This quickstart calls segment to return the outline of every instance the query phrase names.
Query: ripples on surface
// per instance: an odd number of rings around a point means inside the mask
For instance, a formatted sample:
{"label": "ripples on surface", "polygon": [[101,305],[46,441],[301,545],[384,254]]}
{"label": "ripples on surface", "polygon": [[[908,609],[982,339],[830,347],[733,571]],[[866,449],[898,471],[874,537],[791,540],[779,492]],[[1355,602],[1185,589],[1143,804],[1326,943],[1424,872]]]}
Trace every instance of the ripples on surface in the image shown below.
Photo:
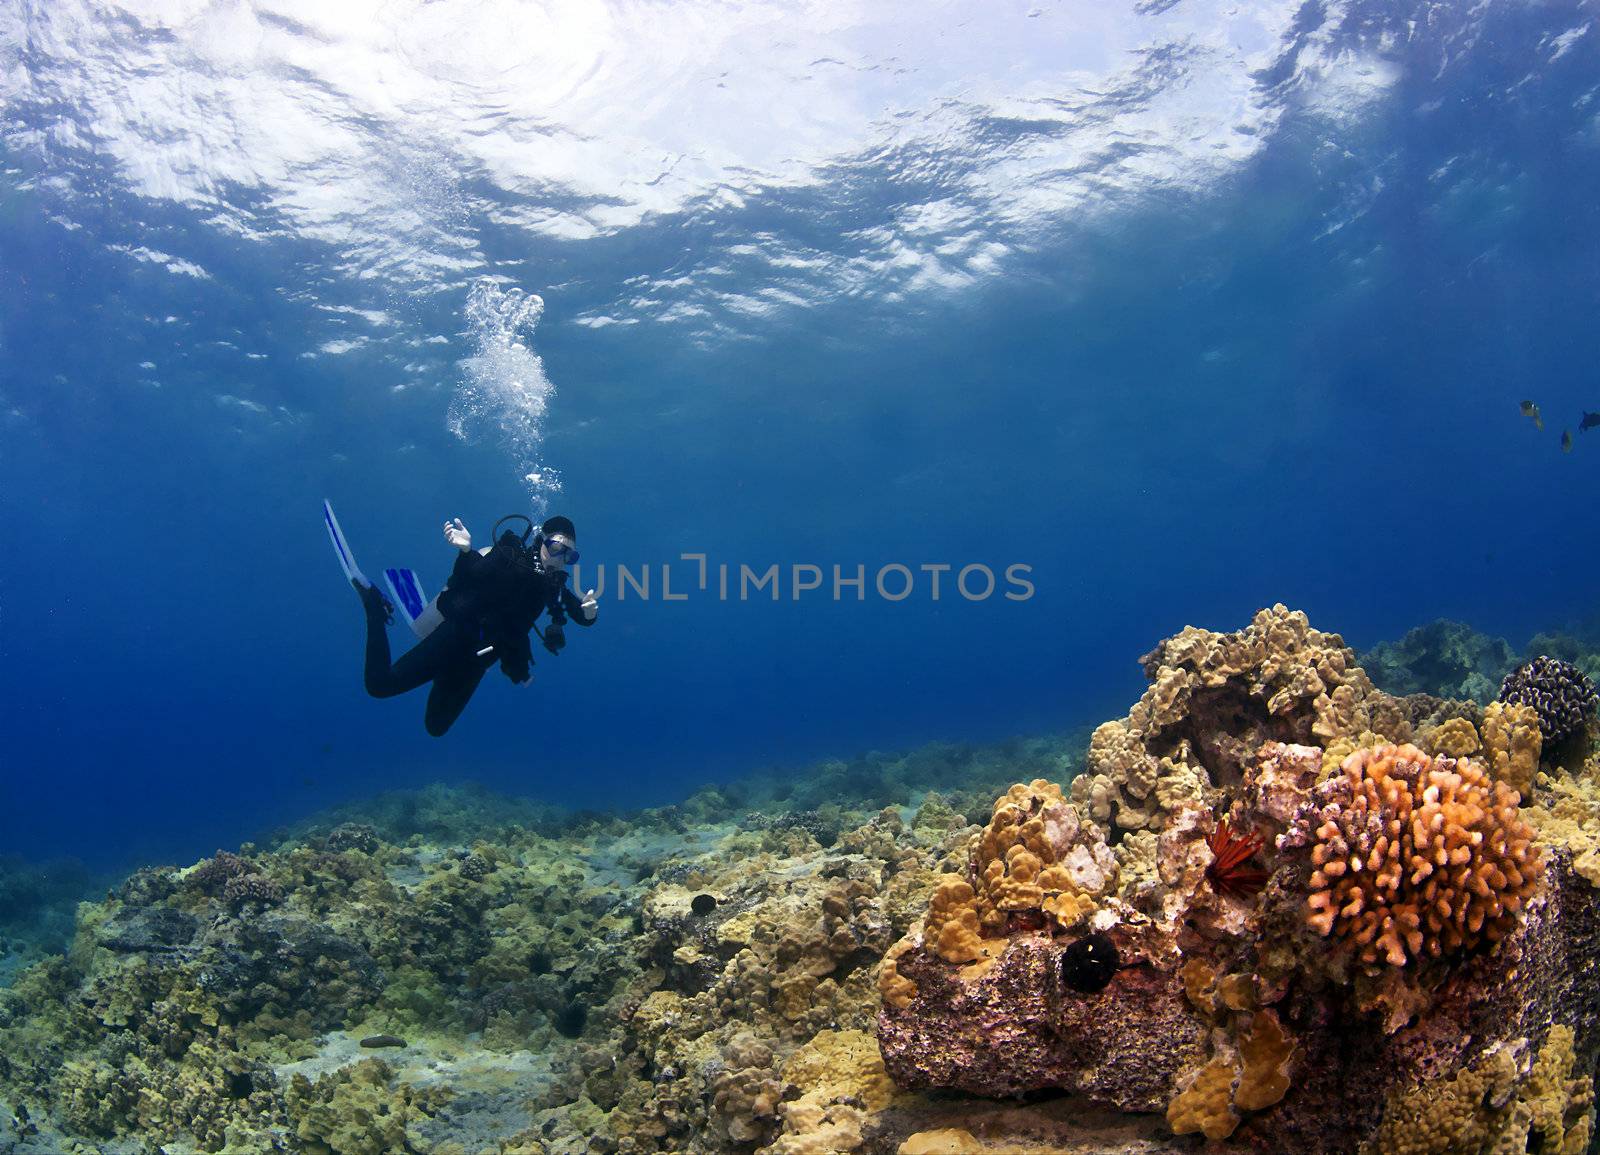
{"label": "ripples on surface", "polygon": [[602,5],[275,2],[250,5],[142,4],[108,15],[97,5],[52,0],[23,6],[0,35],[12,48],[4,85],[7,148],[69,204],[105,181],[191,207],[204,227],[243,237],[304,239],[329,248],[345,274],[378,275],[406,288],[460,286],[485,259],[491,232],[539,250],[646,225],[692,230],[695,244],[667,267],[641,268],[618,297],[592,303],[582,319],[591,324],[666,318],[714,332],[797,302],[963,289],[1006,270],[1010,256],[1048,245],[1063,229],[1152,193],[1202,193],[1260,151],[1290,112],[1349,118],[1394,86],[1397,21],[1336,4],[1314,18],[1299,1],[1114,5],[962,5]]}

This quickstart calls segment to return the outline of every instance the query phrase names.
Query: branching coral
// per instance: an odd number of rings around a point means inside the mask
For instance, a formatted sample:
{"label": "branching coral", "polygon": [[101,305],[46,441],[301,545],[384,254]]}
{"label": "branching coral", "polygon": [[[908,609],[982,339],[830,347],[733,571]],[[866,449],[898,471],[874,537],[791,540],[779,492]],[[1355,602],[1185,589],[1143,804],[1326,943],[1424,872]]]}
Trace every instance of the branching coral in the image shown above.
{"label": "branching coral", "polygon": [[259,873],[246,873],[229,878],[224,887],[222,897],[225,903],[236,909],[249,905],[271,906],[276,904],[283,899],[283,890],[275,881]]}
{"label": "branching coral", "polygon": [[1318,788],[1307,922],[1318,933],[1350,946],[1361,963],[1402,966],[1415,959],[1451,955],[1484,942],[1498,942],[1511,928],[1542,876],[1542,861],[1529,828],[1518,815],[1516,791],[1492,780],[1476,762],[1430,757],[1412,745],[1357,750],[1344,760],[1340,774]]}
{"label": "branching coral", "polygon": [[187,873],[184,880],[188,885],[201,892],[210,895],[219,895],[227,883],[236,878],[253,872],[255,868],[249,861],[230,852],[219,850],[214,856],[199,863]]}
{"label": "branching coral", "polygon": [[381,842],[375,830],[370,824],[351,822],[338,824],[324,839],[326,850],[336,853],[354,849],[369,854],[375,853]]}

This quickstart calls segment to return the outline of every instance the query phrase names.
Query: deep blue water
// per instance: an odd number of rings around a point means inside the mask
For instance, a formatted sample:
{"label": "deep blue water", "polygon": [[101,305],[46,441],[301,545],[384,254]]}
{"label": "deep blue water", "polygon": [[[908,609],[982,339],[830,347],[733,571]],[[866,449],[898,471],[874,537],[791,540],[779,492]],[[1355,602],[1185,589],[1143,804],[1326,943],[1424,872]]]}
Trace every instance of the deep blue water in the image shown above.
{"label": "deep blue water", "polygon": [[[707,781],[869,749],[1063,729],[1120,715],[1142,688],[1137,656],[1187,623],[1230,629],[1279,600],[1362,647],[1443,615],[1512,639],[1596,614],[1598,433],[1578,434],[1578,414],[1600,404],[1600,35],[1596,4],[1050,4],[823,11],[782,21],[759,5],[589,6],[587,16],[441,1],[338,17],[290,0],[208,9],[172,2],[101,19],[68,2],[0,6],[0,583],[0,847],[32,857],[71,853],[105,865],[190,857],[377,788],[469,779],[562,804],[613,807],[669,801]],[[673,563],[676,589],[695,576],[684,551],[731,564],[868,568],[868,599],[716,600],[620,599],[610,572],[598,622],[518,689],[494,671],[445,739],[423,733],[421,695],[371,701],[360,682],[361,617],[321,529],[320,499],[331,497],[365,567],[410,563],[436,588],[453,558],[437,527],[459,515],[484,543],[497,516],[535,506],[576,520],[586,567]],[[1031,600],[871,596],[879,565],[1030,565]],[[467,307],[483,280],[544,297],[543,319],[521,332],[554,392]],[[532,470],[559,470],[560,493],[525,482]],[[1524,397],[1543,407],[1543,433],[1517,412]]]}

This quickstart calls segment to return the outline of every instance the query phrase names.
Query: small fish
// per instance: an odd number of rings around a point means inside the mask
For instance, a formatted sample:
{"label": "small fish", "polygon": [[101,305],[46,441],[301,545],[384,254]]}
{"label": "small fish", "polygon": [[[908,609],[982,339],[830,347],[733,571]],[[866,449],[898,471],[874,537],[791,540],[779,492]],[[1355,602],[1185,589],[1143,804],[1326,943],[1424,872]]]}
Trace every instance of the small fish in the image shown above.
{"label": "small fish", "polygon": [[1543,427],[1542,418],[1538,405],[1530,400],[1525,400],[1520,403],[1520,411],[1523,416],[1531,418],[1537,429],[1542,431]]}
{"label": "small fish", "polygon": [[1564,430],[1561,439],[1561,448],[1564,453],[1570,453],[1572,449],[1573,443],[1572,435],[1570,430]]}
{"label": "small fish", "polygon": [[1590,428],[1600,426],[1600,413],[1584,411],[1581,417],[1580,423],[1578,428],[1580,432],[1586,431]]}
{"label": "small fish", "polygon": [[361,1047],[370,1049],[391,1048],[402,1048],[408,1046],[404,1039],[392,1034],[380,1034],[363,1038],[360,1042]]}

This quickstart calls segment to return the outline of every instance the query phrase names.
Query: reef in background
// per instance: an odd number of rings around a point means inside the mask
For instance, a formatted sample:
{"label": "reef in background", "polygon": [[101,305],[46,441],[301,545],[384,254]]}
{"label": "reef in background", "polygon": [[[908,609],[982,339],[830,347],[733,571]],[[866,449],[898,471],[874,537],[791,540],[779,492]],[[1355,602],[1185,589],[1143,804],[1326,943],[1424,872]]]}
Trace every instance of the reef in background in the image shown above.
{"label": "reef in background", "polygon": [[13,856],[0,857],[0,987],[8,984],[23,967],[64,950],[74,934],[74,910],[79,901],[93,895],[97,881],[103,889],[104,880],[97,880],[80,861],[69,859],[34,864]]}
{"label": "reef in background", "polygon": [[1547,631],[1534,635],[1519,654],[1505,639],[1486,635],[1461,622],[1441,619],[1412,629],[1397,641],[1383,642],[1359,655],[1359,663],[1378,689],[1395,696],[1425,694],[1447,699],[1473,700],[1485,705],[1494,700],[1505,677],[1524,661],[1542,654],[1572,663],[1591,679],[1600,678],[1600,641],[1590,629],[1575,633]]}
{"label": "reef in background", "polygon": [[466,790],[399,795],[189,866],[143,869],[79,913],[71,951],[28,967],[0,999],[0,1152],[305,1152],[311,1155],[529,1155],[535,1153],[1146,1152],[1195,1150],[1204,1135],[1221,1150],[1581,1152],[1590,1141],[1600,988],[1600,777],[1591,726],[1550,750],[1539,723],[1587,700],[1566,669],[1540,670],[1528,702],[1484,703],[1381,692],[1339,639],[1278,606],[1233,635],[1187,628],[1145,657],[1151,687],[1129,713],[1080,741],[1045,739],[992,748],[943,747],[829,764],[779,797],[778,778],[706,789],[678,806],[626,816],[562,816]]}

